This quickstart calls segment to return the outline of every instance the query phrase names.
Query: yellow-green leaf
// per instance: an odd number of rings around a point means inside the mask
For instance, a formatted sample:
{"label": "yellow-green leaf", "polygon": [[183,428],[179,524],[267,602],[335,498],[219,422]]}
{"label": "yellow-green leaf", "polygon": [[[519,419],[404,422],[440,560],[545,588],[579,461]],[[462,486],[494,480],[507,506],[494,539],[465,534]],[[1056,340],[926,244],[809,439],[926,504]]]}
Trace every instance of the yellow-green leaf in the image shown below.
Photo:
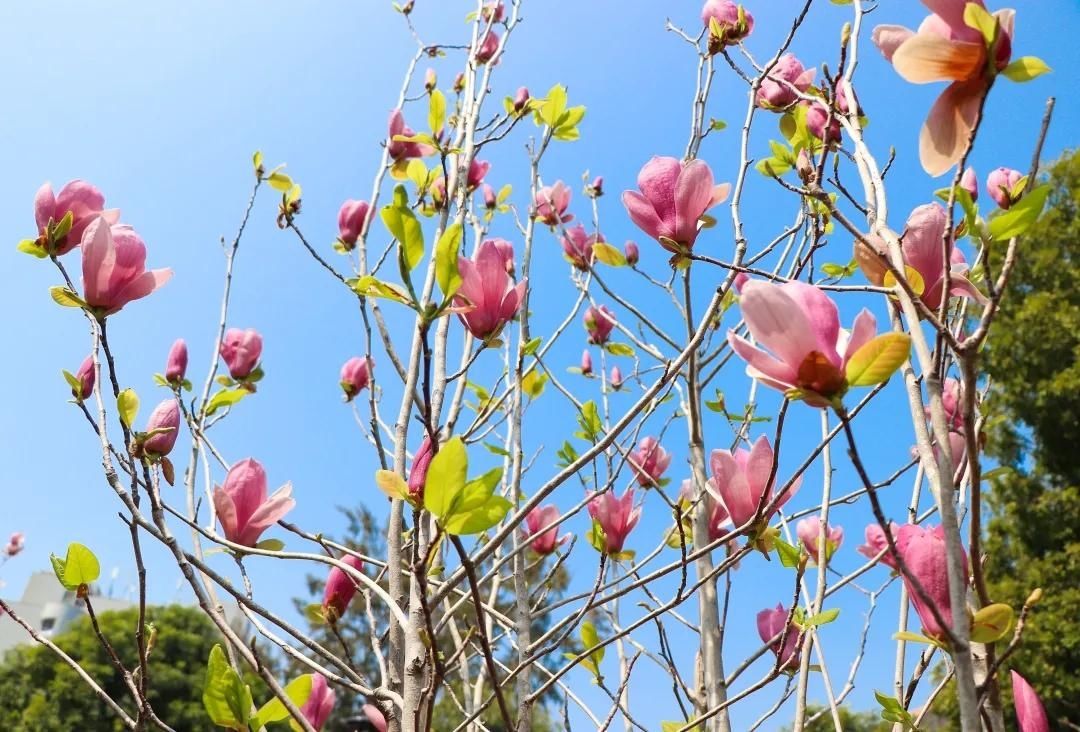
{"label": "yellow-green leaf", "polygon": [[[921,296],[925,290],[925,283],[921,274],[911,266],[905,265],[905,278],[912,291],[916,296]],[[899,284],[891,271],[886,271],[883,280],[883,286],[887,288],[891,288],[895,287]]]}
{"label": "yellow-green leaf", "polygon": [[244,398],[250,393],[247,389],[241,388],[227,389],[216,392],[209,401],[206,408],[206,413],[208,416],[213,414],[220,408],[234,405]]}
{"label": "yellow-green leaf", "polygon": [[620,267],[626,265],[627,261],[624,254],[617,248],[605,242],[595,242],[593,249],[595,259],[610,266]]}
{"label": "yellow-green leaf", "polygon": [[973,616],[970,632],[970,637],[973,642],[982,643],[992,643],[1001,639],[1012,629],[1014,617],[1014,611],[1009,605],[1002,603],[995,603],[984,607],[978,610]]}
{"label": "yellow-green leaf", "polygon": [[882,383],[889,379],[908,357],[910,352],[910,335],[903,333],[888,333],[876,337],[863,345],[851,357],[845,369],[845,375],[850,386],[869,386]]}
{"label": "yellow-green leaf", "polygon": [[139,407],[139,399],[135,391],[131,388],[127,388],[120,392],[117,398],[117,408],[121,420],[129,429],[133,426]]}
{"label": "yellow-green leaf", "polygon": [[1004,69],[1000,73],[1015,82],[1027,82],[1047,73],[1053,70],[1041,59],[1034,56],[1025,56],[1013,61]]}
{"label": "yellow-green leaf", "polygon": [[376,471],[375,476],[376,486],[385,494],[392,499],[406,499],[409,495],[407,482],[402,477],[393,471],[380,469]]}
{"label": "yellow-green leaf", "polygon": [[411,301],[410,297],[404,289],[397,285],[382,281],[371,275],[366,275],[359,278],[351,278],[346,282],[357,294],[366,297],[379,297],[393,300],[403,304],[410,305]]}
{"label": "yellow-green leaf", "polygon": [[988,46],[994,42],[997,30],[997,20],[980,4],[973,2],[967,2],[964,8],[963,19],[965,24],[972,28],[977,30],[982,34],[985,41]]}
{"label": "yellow-green leaf", "polygon": [[429,104],[429,127],[433,136],[438,137],[443,130],[446,113],[446,100],[444,95],[439,89],[435,89],[430,93]]}
{"label": "yellow-green leaf", "polygon": [[61,559],[55,555],[49,555],[55,573],[62,586],[71,591],[77,591],[81,586],[88,585],[97,580],[100,575],[100,565],[98,560],[90,549],[80,543],[70,543],[65,558]]}
{"label": "yellow-green leaf", "polygon": [[403,185],[399,185],[395,188],[394,197],[394,202],[384,207],[381,211],[381,217],[388,230],[401,246],[406,267],[410,271],[416,267],[423,257],[424,251],[423,231],[418,220],[413,212],[407,205],[407,194]]}
{"label": "yellow-green leaf", "polygon": [[438,284],[445,298],[449,299],[456,293],[462,281],[458,268],[458,257],[463,235],[463,228],[461,222],[453,222],[443,233],[436,244],[436,275]]}
{"label": "yellow-green leaf", "polygon": [[[290,713],[281,700],[275,696],[260,708],[249,724],[251,728],[258,729],[268,723],[282,721],[290,717]],[[309,673],[298,677],[289,683],[284,689],[285,694],[293,704],[299,708],[305,704],[311,692],[313,676]]]}
{"label": "yellow-green leaf", "polygon": [[526,374],[522,379],[522,389],[531,399],[535,399],[541,395],[549,378],[547,374],[542,373],[538,370],[533,370]]}
{"label": "yellow-green leaf", "polygon": [[287,192],[293,187],[294,183],[289,175],[279,171],[274,171],[267,177],[267,181],[271,187],[283,193]]}
{"label": "yellow-green leaf", "polygon": [[33,239],[24,239],[19,242],[16,249],[21,252],[35,257],[41,259],[46,258],[48,254],[43,247],[38,245],[37,240]]}
{"label": "yellow-green leaf", "polygon": [[425,483],[424,498],[424,507],[436,517],[441,517],[449,513],[457,499],[465,488],[467,467],[467,453],[460,437],[453,437],[440,447],[430,464]]}
{"label": "yellow-green leaf", "polygon": [[995,241],[1003,241],[1023,234],[1037,221],[1041,214],[1050,191],[1050,185],[1044,184],[1035,188],[1025,195],[1008,210],[1001,212],[989,220],[989,232]]}
{"label": "yellow-green leaf", "polygon": [[64,286],[54,286],[50,288],[50,294],[53,300],[58,304],[65,307],[86,307],[86,302],[73,293],[71,290]]}
{"label": "yellow-green leaf", "polygon": [[241,679],[235,670],[230,666],[220,645],[216,644],[211,650],[203,692],[203,700],[204,706],[212,722],[216,725],[234,730],[246,730],[251,717],[252,697],[250,689]]}

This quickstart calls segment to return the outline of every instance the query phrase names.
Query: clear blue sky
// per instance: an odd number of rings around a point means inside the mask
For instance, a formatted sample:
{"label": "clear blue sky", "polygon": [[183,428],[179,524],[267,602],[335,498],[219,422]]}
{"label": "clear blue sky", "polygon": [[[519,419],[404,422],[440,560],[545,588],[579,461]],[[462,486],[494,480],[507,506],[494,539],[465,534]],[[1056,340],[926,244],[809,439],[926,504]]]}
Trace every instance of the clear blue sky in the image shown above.
{"label": "clear blue sky", "polygon": [[[54,306],[46,289],[58,281],[51,267],[14,251],[16,241],[33,234],[32,197],[41,182],[85,178],[97,184],[147,240],[151,266],[172,266],[176,276],[162,291],[118,315],[111,330],[121,357],[122,380],[142,394],[144,416],[164,394],[150,382],[176,336],[189,339],[194,374],[209,361],[220,293],[219,236],[232,237],[251,183],[250,154],[258,147],[271,164],[284,161],[305,190],[301,228],[329,256],[340,201],[368,196],[389,112],[414,45],[389,2],[211,2],[91,4],[67,1],[12,4],[0,29],[0,58],[8,70],[0,130],[5,149],[1,194],[4,287],[0,291],[9,354],[0,363],[0,445],[0,532],[27,531],[28,551],[4,567],[5,597],[19,592],[30,571],[48,568],[48,554],[80,540],[118,571],[117,593],[135,580],[126,535],[116,516],[118,505],[101,478],[96,441],[67,399],[61,368],[76,369],[89,343],[82,317]],[[333,506],[366,502],[379,511],[384,504],[368,479],[376,465],[338,393],[339,364],[361,351],[362,340],[354,301],[326,278],[294,240],[274,227],[275,204],[267,196],[257,207],[240,255],[230,324],[263,331],[267,379],[217,432],[217,443],[233,461],[251,455],[264,462],[275,485],[291,479],[299,505],[290,518],[332,534],[343,525]],[[644,267],[662,274],[666,255],[638,235],[617,199],[651,154],[680,155],[685,146],[695,60],[683,42],[664,30],[665,13],[685,28],[696,28],[699,2],[532,1],[493,82],[495,102],[524,84],[539,94],[557,81],[568,85],[572,102],[588,105],[581,141],[557,146],[544,162],[545,179],[564,178],[575,190],[574,212],[588,217],[578,182],[585,170],[604,175],[609,195],[601,200],[601,228],[610,241],[639,240]],[[989,103],[990,118],[973,161],[981,176],[997,165],[1026,169],[1046,96],[1058,93],[1058,111],[1045,149],[1048,157],[1077,142],[1076,66],[1080,16],[1075,0],[1018,0],[1016,53],[1042,55],[1056,74],[1024,86],[1002,82]],[[856,87],[871,121],[867,140],[883,159],[892,144],[900,153],[891,175],[893,228],[941,184],[924,176],[915,156],[917,130],[939,88],[905,85],[867,43]],[[753,613],[790,597],[786,576],[756,556],[744,562],[732,598],[728,666],[757,644]],[[903,406],[896,385],[867,416],[863,446],[879,479],[904,459],[912,440],[910,427],[887,416]],[[721,68],[709,112],[734,127],[707,140],[701,152],[721,181],[732,177],[746,90]],[[866,708],[891,678],[896,588],[885,594],[854,705]],[[537,280],[554,283],[533,299],[539,330],[559,319],[571,291],[556,243],[541,233],[534,258]],[[834,61],[839,28],[849,11],[821,0],[793,48],[808,65]],[[415,21],[427,41],[462,42],[469,2],[418,0]],[[843,620],[824,630],[837,684],[842,684],[866,603],[855,592],[839,600]],[[752,247],[779,230],[776,187],[752,173],[745,210]],[[285,610],[302,587],[303,567],[250,563],[260,598]],[[758,23],[749,47],[761,57],[781,38],[798,4],[792,0],[747,2]],[[818,431],[818,413],[796,405],[789,419],[781,472],[800,463]],[[493,155],[489,181],[526,189],[525,129]],[[559,445],[573,420],[555,393],[543,396],[547,427],[530,435],[532,447]],[[834,520],[848,531],[836,566],[850,569],[869,513],[863,506],[837,509]],[[177,596],[178,571],[157,548],[149,552],[151,599],[163,602]],[[631,545],[649,549],[670,520],[653,498]],[[921,4],[883,2],[871,21],[918,25]],[[732,365],[720,381],[732,405],[741,407],[746,392],[740,366]],[[666,442],[677,455],[670,474],[677,481],[686,475],[683,425],[674,425]],[[725,258],[731,251],[730,230],[720,227],[698,242],[703,251]],[[641,713],[646,724],[677,716],[670,698],[660,697]],[[814,466],[792,507],[810,506],[820,486],[820,466]],[[554,361],[575,363],[584,342],[576,326]],[[736,728],[745,727],[772,699],[769,693],[736,712]],[[839,232],[823,261],[848,261],[851,241]],[[555,460],[549,449],[527,480],[527,490],[543,482]],[[836,451],[838,491],[856,486],[843,453]],[[904,483],[886,499],[892,515],[900,519],[910,487]],[[643,305],[674,330],[669,306],[649,295]],[[596,557],[581,545],[575,575],[591,578]],[[461,56],[436,62],[443,87],[450,83]],[[776,134],[767,118],[752,146],[758,154]],[[866,303],[884,320],[883,303],[856,299],[843,305],[848,317]],[[566,507],[580,498],[580,486],[567,484],[555,496]],[[708,425],[717,447],[729,440],[720,422]],[[659,677],[649,670],[635,690],[640,698]],[[494,231],[516,240],[508,220]],[[617,273],[608,279],[626,287],[635,281]],[[703,299],[712,272],[698,275]],[[424,109],[406,113],[420,128]],[[569,677],[587,687],[582,670]],[[596,397],[594,381],[581,392]],[[865,584],[885,578],[879,570]]]}

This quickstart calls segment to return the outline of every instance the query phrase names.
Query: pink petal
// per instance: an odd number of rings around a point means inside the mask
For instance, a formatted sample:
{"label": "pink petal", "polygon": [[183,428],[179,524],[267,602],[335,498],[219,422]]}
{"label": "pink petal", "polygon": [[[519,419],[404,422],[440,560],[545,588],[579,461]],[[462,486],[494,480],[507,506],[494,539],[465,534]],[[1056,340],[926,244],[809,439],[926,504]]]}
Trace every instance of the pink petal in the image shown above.
{"label": "pink petal", "polygon": [[933,13],[938,16],[952,28],[960,29],[966,27],[963,16],[966,3],[973,2],[985,8],[983,0],[922,0],[923,4]]}
{"label": "pink petal", "polygon": [[83,251],[83,274],[84,296],[89,303],[96,303],[108,290],[108,286],[116,258],[116,252],[109,224],[100,216],[92,222],[84,232],[81,244]]}
{"label": "pink petal", "polygon": [[932,176],[941,176],[960,160],[979,110],[980,101],[986,90],[985,82],[981,78],[968,82],[960,82],[950,85],[935,102],[920,134],[920,159],[925,171]]}
{"label": "pink petal", "polygon": [[225,537],[231,541],[235,541],[238,534],[238,522],[235,504],[230,496],[225,490],[220,487],[216,487],[212,493],[216,514],[220,523]]}
{"label": "pink petal", "polygon": [[56,206],[56,200],[50,184],[46,182],[37,191],[34,198],[34,208],[35,222],[39,232],[44,232],[51,218],[53,217]]}
{"label": "pink petal", "polygon": [[762,436],[752,446],[746,466],[745,472],[751,493],[751,497],[755,504],[755,510],[763,495],[772,490],[769,483],[774,461],[774,453],[766,437]]}
{"label": "pink petal", "polygon": [[682,169],[680,161],[672,157],[653,156],[642,168],[638,175],[637,182],[642,194],[652,205],[658,217],[670,227],[674,227],[676,216],[675,192]]}
{"label": "pink petal", "polygon": [[741,301],[742,314],[752,335],[795,372],[807,355],[819,347],[807,316],[796,302],[781,287],[768,283],[751,281],[744,286]]}
{"label": "pink petal", "polygon": [[708,209],[713,196],[714,180],[710,167],[702,160],[692,160],[683,167],[676,184],[675,193],[675,216],[676,241],[690,243],[696,239],[698,218]]}
{"label": "pink petal", "polygon": [[876,26],[873,31],[872,38],[873,42],[879,49],[886,59],[891,62],[896,49],[904,42],[913,36],[914,32],[904,26],[884,24]]}
{"label": "pink petal", "polygon": [[964,275],[960,275],[953,273],[950,279],[950,294],[956,296],[969,298],[982,305],[984,305],[988,302],[988,298]]}
{"label": "pink petal", "polygon": [[172,269],[166,268],[145,272],[124,286],[117,295],[116,302],[117,309],[130,302],[145,297],[161,287],[172,278]]}
{"label": "pink petal", "polygon": [[866,343],[873,339],[876,334],[876,319],[870,311],[864,308],[860,312],[854,322],[852,330],[844,351],[844,364]]}
{"label": "pink petal", "polygon": [[944,266],[943,261],[942,246],[947,224],[947,216],[944,208],[935,203],[918,206],[909,216],[902,240],[902,248],[905,262],[922,276],[927,290],[934,283],[941,279]]}
{"label": "pink petal", "polygon": [[827,357],[835,365],[840,365],[840,359],[836,347],[840,330],[838,310],[834,301],[820,289],[801,281],[790,281],[779,287],[795,302],[808,320],[813,336],[817,343],[816,349]]}
{"label": "pink petal", "polygon": [[985,48],[982,44],[962,41],[953,41],[931,33],[919,33],[910,38],[895,50],[892,60],[895,69],[903,78],[912,83],[927,83],[939,81],[957,81],[968,80],[980,74],[986,59]]}
{"label": "pink petal", "polygon": [[1019,732],[1049,732],[1049,723],[1044,707],[1036,692],[1022,676],[1013,670],[1010,674]]}
{"label": "pink petal", "polygon": [[[288,513],[295,505],[295,501],[291,496],[292,487],[289,483],[280,488],[257,508],[248,520],[243,532],[245,539],[249,539],[251,544],[257,542],[260,535],[268,528]],[[250,543],[246,541],[240,543]]]}
{"label": "pink petal", "polygon": [[777,360],[767,353],[751,344],[731,331],[728,337],[728,341],[732,348],[748,365],[748,371],[752,369],[771,380],[784,385],[780,389],[785,390],[793,385],[797,375],[797,369]]}
{"label": "pink petal", "polygon": [[623,202],[632,221],[645,233],[652,238],[657,239],[662,235],[667,236],[675,232],[666,230],[651,203],[640,193],[633,191],[625,191],[622,198]]}

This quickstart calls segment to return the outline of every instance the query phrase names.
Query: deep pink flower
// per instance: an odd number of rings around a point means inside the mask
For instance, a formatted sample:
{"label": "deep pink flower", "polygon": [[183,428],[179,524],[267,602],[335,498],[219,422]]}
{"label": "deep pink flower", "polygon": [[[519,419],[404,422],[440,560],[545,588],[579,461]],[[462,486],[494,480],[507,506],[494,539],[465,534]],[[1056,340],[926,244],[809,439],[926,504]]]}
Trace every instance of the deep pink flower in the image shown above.
{"label": "deep pink flower", "polygon": [[[897,569],[896,562],[891,553],[887,551],[888,543],[884,531],[878,523],[870,523],[865,530],[865,537],[866,543],[857,547],[856,551],[870,559],[875,559],[882,551],[886,553],[880,558],[880,563],[894,570]],[[898,532],[899,526],[894,522],[889,522],[890,530],[895,543],[898,539]]]}
{"label": "deep pink flower", "polygon": [[[782,604],[778,604],[775,609],[764,609],[757,614],[757,624],[759,635],[762,641],[767,644],[779,660],[781,670],[796,668],[799,664],[800,654],[801,632],[794,622],[788,623],[788,611]],[[784,633],[785,624],[788,628],[781,648],[781,637]]]}
{"label": "deep pink flower", "polygon": [[990,173],[987,179],[986,185],[988,193],[993,201],[1002,209],[1008,209],[1020,198],[1022,194],[1013,195],[1013,190],[1024,176],[1017,170],[1000,167]]}
{"label": "deep pink flower", "polygon": [[[798,522],[796,529],[796,534],[808,555],[819,565],[824,564],[819,557],[819,544],[822,528],[819,516],[813,515]],[[843,540],[843,528],[826,524],[824,553],[826,560],[838,549]]]}
{"label": "deep pink flower", "polygon": [[627,241],[624,246],[624,253],[627,263],[631,266],[636,265],[640,259],[640,251],[638,245],[632,241]]}
{"label": "deep pink flower", "polygon": [[[896,545],[906,568],[918,581],[932,604],[937,609],[943,620],[951,626],[953,619],[950,602],[946,549],[943,526],[929,529],[913,524],[905,524],[899,528],[895,537]],[[939,625],[931,608],[920,596],[906,575],[904,579],[910,599],[920,618],[924,634],[939,641],[948,638],[947,631]],[[968,575],[967,554],[963,554],[962,563],[965,582]]]}
{"label": "deep pink flower", "polygon": [[499,49],[500,40],[498,35],[493,30],[489,30],[482,39],[478,48],[475,54],[475,59],[478,64],[486,64],[491,62],[495,57]]}
{"label": "deep pink flower", "polygon": [[390,156],[395,162],[422,157],[432,154],[435,150],[429,145],[419,143],[398,141],[394,140],[395,136],[413,137],[416,132],[406,125],[403,116],[401,109],[394,109],[390,114],[388,124],[388,136],[387,149]]}
{"label": "deep pink flower", "polygon": [[753,16],[740,5],[730,0],[706,0],[701,12],[701,20],[708,31],[711,27],[711,20],[715,20],[721,32],[718,37],[710,32],[709,43],[710,52],[717,52],[726,46],[736,44],[750,35],[753,29],[754,21]]}
{"label": "deep pink flower", "polygon": [[700,160],[681,162],[675,158],[655,156],[639,172],[637,182],[640,191],[624,191],[622,199],[633,222],[643,231],[673,253],[680,254],[692,248],[698,235],[699,220],[708,209],[726,199],[730,187],[726,184],[715,186],[713,175],[708,165]]}
{"label": "deep pink flower", "polygon": [[104,210],[105,198],[98,188],[83,180],[73,180],[64,185],[56,196],[49,183],[43,184],[36,194],[34,200],[34,214],[39,237],[39,244],[48,248],[47,232],[50,222],[55,225],[60,223],[69,212],[72,214],[72,226],[68,233],[53,244],[53,254],[58,255],[66,254],[80,244],[85,231],[92,222],[99,217],[103,217],[110,226],[119,222],[120,213],[119,209]]}
{"label": "deep pink flower", "polygon": [[626,539],[641,517],[641,507],[634,507],[634,489],[628,489],[621,497],[616,498],[612,489],[600,494],[590,493],[591,498],[588,504],[588,510],[590,515],[603,531],[605,544],[605,553],[616,554],[622,552]]}
{"label": "deep pink flower", "polygon": [[417,505],[422,505],[428,469],[434,456],[434,452],[430,438],[426,434],[414,455],[413,462],[407,481],[409,496]]}
{"label": "deep pink flower", "polygon": [[[924,287],[920,297],[929,309],[936,310],[940,306],[944,281],[944,268],[942,258],[942,246],[943,238],[949,225],[944,208],[935,202],[918,207],[909,216],[901,243],[905,263],[921,275]],[[965,257],[950,238],[950,260],[952,264],[950,275],[950,295],[965,297],[982,303],[987,300],[966,276],[967,269]]]}
{"label": "deep pink flower", "polygon": [[220,354],[234,379],[241,381],[250,376],[257,366],[262,352],[263,344],[261,335],[254,329],[243,330],[236,328],[231,328],[226,331],[220,347]]}
{"label": "deep pink flower", "polygon": [[370,210],[370,205],[365,201],[348,199],[341,205],[338,215],[339,239],[346,248],[350,250],[355,246],[364,229]]}
{"label": "deep pink flower", "polygon": [[589,269],[592,263],[594,255],[594,247],[597,242],[603,242],[604,238],[599,232],[589,235],[581,223],[567,230],[561,240],[564,258],[579,270],[585,271]]}
{"label": "deep pink flower", "polygon": [[603,345],[608,341],[611,332],[617,322],[614,313],[604,305],[590,306],[585,312],[583,319],[584,326],[588,334],[588,342],[595,345]]}
{"label": "deep pink flower", "polygon": [[372,726],[376,732],[387,732],[387,723],[383,714],[377,707],[371,704],[364,704],[361,710],[364,716]]}
{"label": "deep pink flower", "polygon": [[1019,732],[1049,732],[1050,728],[1047,715],[1040,699],[1036,692],[1022,676],[1013,669],[1010,673],[1015,707]]}
{"label": "deep pink flower", "polygon": [[75,375],[81,386],[79,391],[72,390],[72,394],[75,399],[81,403],[84,400],[89,398],[93,392],[96,378],[92,355],[88,355],[81,364]]}
{"label": "deep pink flower", "polygon": [[617,390],[621,389],[623,382],[623,376],[620,368],[616,365],[612,367],[609,380],[612,389]]}
{"label": "deep pink flower", "polygon": [[460,319],[473,336],[482,340],[495,338],[520,309],[527,283],[524,279],[516,285],[507,270],[505,251],[495,240],[484,240],[476,250],[473,259],[459,258],[458,266],[462,281],[454,300]]}
{"label": "deep pink flower", "polygon": [[[713,476],[706,487],[724,506],[735,527],[745,527],[755,516],[759,506],[767,507],[773,501],[775,478],[771,484],[769,479],[773,469],[774,452],[766,437],[761,435],[749,450],[738,448],[733,454],[723,450],[713,450],[710,456],[710,464]],[[797,492],[802,480],[797,478],[786,491],[773,511],[777,511]],[[761,519],[768,522],[772,514],[766,512]]]}
{"label": "deep pink flower", "polygon": [[230,469],[222,486],[216,486],[212,494],[217,516],[226,539],[240,545],[254,547],[265,530],[282,518],[296,505],[291,495],[292,489],[291,484],[285,484],[272,495],[267,496],[267,477],[262,465],[251,457],[237,463]]}
{"label": "deep pink flower", "polygon": [[728,339],[734,351],[747,362],[747,374],[764,384],[783,392],[798,388],[807,404],[818,407],[828,406],[832,398],[842,396],[848,387],[844,369],[850,356],[875,336],[876,319],[864,308],[856,318],[850,334],[840,328],[838,311],[834,302],[817,287],[796,280],[780,284],[752,280],[743,285],[740,301],[743,317],[753,338],[770,353],[729,331]]}
{"label": "deep pink flower", "polygon": [[529,91],[526,87],[522,86],[517,91],[512,101],[514,111],[521,112],[525,110],[530,99],[530,95]]}
{"label": "deep pink flower", "polygon": [[573,215],[566,212],[571,199],[572,193],[569,187],[559,179],[553,185],[540,188],[537,193],[534,201],[535,211],[534,216],[540,221],[550,226],[555,227],[562,223],[567,223],[573,219]]}
{"label": "deep pink flower", "polygon": [[89,223],[83,234],[82,241],[83,259],[82,263],[84,299],[91,308],[102,315],[109,315],[117,312],[130,302],[147,296],[165,284],[172,276],[172,269],[162,269],[147,271],[145,267],[146,249],[144,242],[131,227],[124,225],[110,225],[106,218],[99,216]]}
{"label": "deep pink flower", "polygon": [[568,534],[558,538],[558,527],[551,525],[559,519],[559,512],[557,507],[553,505],[549,505],[542,507],[538,507],[529,512],[526,517],[525,526],[522,531],[522,540],[527,541],[531,538],[530,549],[539,555],[548,555],[570,538]]}
{"label": "deep pink flower", "polygon": [[10,558],[15,556],[22,552],[25,543],[23,532],[16,531],[11,534],[7,543],[3,550],[3,554]]}
{"label": "deep pink flower", "polygon": [[978,200],[979,190],[978,182],[976,173],[973,167],[969,166],[964,172],[960,181],[960,186],[969,192],[973,203]]}
{"label": "deep pink flower", "polygon": [[672,455],[662,448],[654,437],[648,436],[640,441],[636,450],[630,453],[629,457],[631,466],[639,485],[646,487],[659,485],[659,481],[671,463]]}
{"label": "deep pink flower", "polygon": [[164,376],[167,381],[172,384],[177,385],[184,381],[188,362],[188,350],[184,339],[177,339],[171,347],[168,353]]}
{"label": "deep pink flower", "polygon": [[345,394],[345,401],[349,403],[361,391],[369,385],[374,364],[372,357],[351,357],[342,367],[340,377],[340,384]]}
{"label": "deep pink flower", "polygon": [[[357,581],[345,571],[334,565],[329,571],[325,585],[322,606],[323,615],[331,622],[335,622],[343,616],[347,608],[357,591]],[[341,562],[359,572],[363,571],[363,561],[351,554],[342,557]]]}
{"label": "deep pink flower", "polygon": [[312,679],[311,692],[306,702],[301,706],[300,711],[304,717],[315,730],[320,731],[329,719],[336,702],[336,692],[330,688],[326,679],[322,674],[314,673]]}
{"label": "deep pink flower", "polygon": [[149,433],[158,430],[166,430],[150,436],[143,444],[144,451],[153,456],[166,456],[171,452],[178,436],[181,416],[178,403],[173,397],[161,402],[153,411],[148,420],[145,432]]}
{"label": "deep pink flower", "polygon": [[812,83],[817,69],[805,69],[802,63],[792,53],[782,55],[766,78],[762,80],[756,96],[757,106],[769,110],[784,110],[799,100],[799,93],[805,93]]}
{"label": "deep pink flower", "polygon": [[[925,171],[933,176],[940,176],[961,159],[979,111],[981,99],[988,90],[991,78],[987,73],[988,57],[986,45],[981,33],[964,22],[964,8],[969,1],[984,7],[983,0],[922,0],[933,13],[923,21],[917,32],[895,25],[878,25],[873,32],[873,41],[902,77],[912,83],[952,82],[933,105],[920,135],[920,158]],[[994,61],[997,70],[1003,69],[1010,60],[1015,11],[1008,9],[993,13],[1001,29]]]}
{"label": "deep pink flower", "polygon": [[591,355],[588,349],[585,349],[582,355],[580,368],[583,375],[591,375],[593,368]]}
{"label": "deep pink flower", "polygon": [[474,158],[470,163],[467,175],[467,187],[469,191],[473,191],[481,185],[491,166],[489,162],[480,160]]}

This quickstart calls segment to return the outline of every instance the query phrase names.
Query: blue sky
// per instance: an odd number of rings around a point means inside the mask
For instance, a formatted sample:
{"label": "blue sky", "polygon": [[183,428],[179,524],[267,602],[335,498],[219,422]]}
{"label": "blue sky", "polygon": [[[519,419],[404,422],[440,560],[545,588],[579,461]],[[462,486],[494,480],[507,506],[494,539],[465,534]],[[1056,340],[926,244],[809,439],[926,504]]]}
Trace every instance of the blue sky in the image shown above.
{"label": "blue sky", "polygon": [[[4,287],[0,290],[10,354],[0,362],[0,445],[0,532],[27,531],[28,552],[3,568],[4,596],[17,593],[30,572],[48,567],[47,555],[80,540],[119,572],[118,593],[134,581],[129,545],[100,472],[96,441],[67,399],[60,369],[75,370],[90,344],[81,317],[53,305],[46,290],[58,280],[50,266],[15,252],[15,242],[33,234],[32,197],[41,182],[86,178],[99,186],[148,242],[150,266],[172,266],[176,276],[161,292],[121,313],[110,330],[121,358],[122,381],[143,395],[143,418],[161,397],[150,381],[176,336],[189,340],[194,375],[208,365],[219,303],[222,260],[218,240],[235,232],[251,183],[250,154],[260,148],[270,164],[282,162],[305,189],[301,228],[328,257],[340,201],[368,196],[385,129],[413,43],[390,2],[256,2],[160,4],[116,1],[107,7],[70,1],[12,5],[0,33],[0,57],[9,71],[0,127],[5,153],[1,190]],[[385,505],[369,481],[376,463],[339,396],[337,370],[364,343],[353,299],[319,270],[294,239],[276,229],[274,200],[261,198],[240,252],[230,324],[264,332],[266,381],[217,431],[217,443],[232,460],[252,455],[266,465],[274,485],[292,480],[298,505],[291,519],[332,533],[343,526],[334,505]],[[568,85],[572,102],[588,105],[580,142],[557,145],[544,160],[545,180],[565,179],[575,190],[574,213],[589,218],[579,185],[583,172],[604,175],[608,194],[600,202],[601,230],[615,244],[632,237],[641,243],[643,267],[662,276],[667,255],[638,235],[617,198],[652,154],[681,156],[687,136],[695,59],[683,42],[663,28],[668,13],[675,24],[696,29],[698,2],[532,1],[492,84],[495,103],[524,84],[540,95],[556,81]],[[1074,0],[1019,0],[1015,53],[1041,55],[1056,73],[1025,86],[1002,82],[989,101],[989,118],[973,161],[981,177],[998,165],[1026,169],[1046,96],[1060,96],[1046,157],[1074,144],[1080,113],[1074,94],[1080,12]],[[940,88],[905,85],[867,43],[857,78],[858,95],[871,121],[868,143],[882,159],[894,145],[899,155],[890,175],[892,227],[942,184],[923,175],[915,154],[917,128]],[[784,574],[758,557],[744,561],[733,597],[728,665],[756,644],[753,613],[790,598]],[[906,459],[911,428],[889,415],[905,408],[896,385],[865,416],[862,446],[878,479]],[[745,108],[742,82],[720,69],[708,113],[733,125],[705,142],[701,154],[721,181],[733,177],[737,161],[737,128]],[[541,232],[534,251],[534,282],[552,283],[532,302],[538,332],[561,318],[572,291],[554,238]],[[895,587],[882,596],[868,663],[851,702],[862,708],[891,680]],[[839,29],[850,11],[821,1],[792,48],[806,64],[834,63]],[[751,173],[744,213],[752,246],[763,244],[789,220],[776,186]],[[527,438],[533,448],[549,447],[525,481],[529,491],[551,474],[554,449],[572,429],[572,414],[551,390],[542,397],[546,418]],[[470,2],[418,0],[415,20],[424,40],[461,44]],[[852,592],[838,601],[845,615],[823,633],[841,683],[866,603]],[[762,58],[784,34],[799,3],[789,0],[748,2],[758,22],[749,49]],[[489,182],[527,189],[526,125],[491,155]],[[285,609],[301,588],[305,567],[251,565],[261,599]],[[800,463],[818,434],[818,414],[796,404],[789,417],[781,473]],[[869,513],[862,505],[838,509],[834,518],[848,533],[836,566],[850,569]],[[162,551],[150,550],[150,598],[162,602],[176,597],[179,574]],[[649,549],[670,520],[654,498],[631,544]],[[921,4],[883,2],[870,21],[918,25]],[[699,250],[723,258],[731,252],[731,229],[720,226],[698,241]],[[745,400],[746,380],[733,363],[718,382],[734,407]],[[685,428],[676,422],[664,443],[676,453],[671,477],[685,477]],[[584,340],[576,325],[552,357],[559,366],[575,364]],[[638,302],[673,332],[676,324],[665,300],[647,293]],[[811,506],[820,487],[820,465],[814,465],[793,508]],[[847,262],[852,241],[838,231],[821,261]],[[900,519],[911,486],[904,482],[885,496],[892,515]],[[843,302],[846,322],[865,304],[884,320],[883,302],[855,297]],[[837,491],[856,487],[846,457],[836,450]],[[462,59],[452,54],[433,63],[445,89]],[[647,723],[676,715],[667,697],[641,714]],[[763,119],[750,149],[764,155],[775,120]],[[735,715],[740,728],[772,701],[768,693]],[[592,577],[596,557],[579,545],[576,576]],[[726,423],[707,424],[711,448],[728,443]],[[580,499],[580,486],[567,483],[554,497],[564,507]],[[698,296],[704,302],[717,273],[700,270]],[[596,382],[580,383],[563,377],[589,399],[598,397]],[[606,278],[625,291],[637,281],[621,271]],[[494,233],[518,239],[508,220],[495,223]],[[427,110],[415,106],[405,115],[420,128]],[[404,314],[391,312],[391,323],[407,338]],[[395,414],[398,392],[387,384],[386,405]],[[632,403],[627,394],[612,397],[613,408]],[[761,408],[775,408],[773,395],[762,395]],[[586,686],[584,671],[570,675],[578,687]],[[659,676],[648,670],[637,693]],[[879,570],[866,585],[885,579]]]}

